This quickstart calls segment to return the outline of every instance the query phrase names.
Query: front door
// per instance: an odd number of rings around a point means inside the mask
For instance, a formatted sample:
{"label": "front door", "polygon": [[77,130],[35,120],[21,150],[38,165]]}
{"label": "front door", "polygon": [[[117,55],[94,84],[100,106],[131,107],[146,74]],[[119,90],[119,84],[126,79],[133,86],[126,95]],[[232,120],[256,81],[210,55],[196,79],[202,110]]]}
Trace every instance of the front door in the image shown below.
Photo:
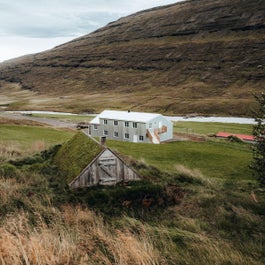
{"label": "front door", "polygon": [[137,143],[138,141],[138,137],[139,136],[135,135],[133,137],[133,142]]}
{"label": "front door", "polygon": [[118,171],[118,162],[117,158],[110,150],[106,149],[100,156],[98,159],[98,166],[99,172],[98,170],[99,176],[99,184],[104,185],[113,185],[120,181]]}

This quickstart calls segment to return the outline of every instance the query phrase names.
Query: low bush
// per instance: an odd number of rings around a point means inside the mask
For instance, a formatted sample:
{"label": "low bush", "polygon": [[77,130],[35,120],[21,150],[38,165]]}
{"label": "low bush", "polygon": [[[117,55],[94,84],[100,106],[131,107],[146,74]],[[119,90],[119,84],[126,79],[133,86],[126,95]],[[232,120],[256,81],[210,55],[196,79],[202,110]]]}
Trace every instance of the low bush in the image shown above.
{"label": "low bush", "polygon": [[10,163],[3,163],[5,164],[1,164],[0,167],[0,176],[5,177],[14,177],[16,174],[17,168],[13,165]]}

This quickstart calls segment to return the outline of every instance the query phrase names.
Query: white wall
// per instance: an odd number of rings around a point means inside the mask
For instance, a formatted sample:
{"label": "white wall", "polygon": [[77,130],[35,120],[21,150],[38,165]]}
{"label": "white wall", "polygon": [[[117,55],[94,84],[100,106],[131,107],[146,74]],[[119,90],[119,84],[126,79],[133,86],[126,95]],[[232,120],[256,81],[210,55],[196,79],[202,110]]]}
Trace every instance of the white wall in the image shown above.
{"label": "white wall", "polygon": [[168,119],[161,115],[155,118],[148,123],[146,128],[149,129],[150,124],[152,124],[152,128],[155,129],[159,129],[159,126],[166,126],[167,128],[167,132],[165,133],[159,134],[161,143],[162,142],[173,138],[173,124]]}

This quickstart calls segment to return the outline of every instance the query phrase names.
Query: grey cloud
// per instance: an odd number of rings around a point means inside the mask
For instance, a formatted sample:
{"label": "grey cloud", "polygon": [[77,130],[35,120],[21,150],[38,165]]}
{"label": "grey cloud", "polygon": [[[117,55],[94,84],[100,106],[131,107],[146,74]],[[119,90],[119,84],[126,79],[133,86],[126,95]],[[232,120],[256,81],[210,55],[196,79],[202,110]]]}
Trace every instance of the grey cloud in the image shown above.
{"label": "grey cloud", "polygon": [[116,19],[117,15],[113,14],[99,13],[85,13],[78,15],[70,17],[66,16],[53,15],[42,18],[38,17],[34,17],[34,19],[22,16],[18,19],[19,23],[11,21],[4,27],[0,28],[0,34],[5,35],[16,35],[30,37],[38,37],[71,36],[75,36],[79,34],[84,34],[92,31],[103,25],[107,24],[108,22]]}
{"label": "grey cloud", "polygon": [[[36,18],[33,24],[30,19],[26,19],[22,21],[18,25],[10,23],[5,29],[2,35],[14,35],[28,37],[38,37],[43,38],[52,37],[75,36],[79,36],[90,32],[106,24],[110,21],[114,20],[118,17],[114,14],[98,13],[84,13],[80,15],[70,18],[66,16],[59,17],[57,16],[55,17],[51,16],[46,19],[48,20]],[[1,35],[1,28],[0,33]]]}
{"label": "grey cloud", "polygon": [[106,24],[110,21],[117,19],[121,15],[118,13],[108,11],[108,8],[104,7],[104,1],[99,1],[100,5],[90,4],[93,2],[81,0],[77,1],[61,1],[55,0],[51,1],[47,1],[47,6],[44,5],[42,1],[36,3],[36,1],[25,0],[20,2],[8,2],[11,4],[6,3],[2,0],[0,3],[0,26],[1,24],[0,33],[1,36],[6,36],[15,35],[27,37],[44,37],[42,38],[50,37],[75,36],[88,33]]}
{"label": "grey cloud", "polygon": [[174,1],[168,0],[146,0],[142,5],[140,0],[131,1],[123,0],[39,0],[22,0],[18,1],[0,0],[0,36],[9,36],[13,35],[27,37],[39,37],[44,38],[68,36],[79,36],[90,32],[120,17],[149,6],[153,3],[153,5],[163,2],[166,4]]}

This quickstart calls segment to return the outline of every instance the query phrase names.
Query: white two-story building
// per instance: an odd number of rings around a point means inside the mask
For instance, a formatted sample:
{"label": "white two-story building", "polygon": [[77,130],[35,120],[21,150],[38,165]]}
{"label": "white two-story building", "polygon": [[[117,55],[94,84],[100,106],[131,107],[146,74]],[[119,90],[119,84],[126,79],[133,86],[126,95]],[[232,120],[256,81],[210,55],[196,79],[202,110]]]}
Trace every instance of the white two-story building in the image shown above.
{"label": "white two-story building", "polygon": [[169,140],[173,138],[173,126],[171,122],[166,118],[160,114],[137,112],[125,111],[105,110],[94,118],[90,123],[89,128],[89,134],[93,137],[100,137],[104,136],[110,139],[124,141],[150,143],[158,144]]}

